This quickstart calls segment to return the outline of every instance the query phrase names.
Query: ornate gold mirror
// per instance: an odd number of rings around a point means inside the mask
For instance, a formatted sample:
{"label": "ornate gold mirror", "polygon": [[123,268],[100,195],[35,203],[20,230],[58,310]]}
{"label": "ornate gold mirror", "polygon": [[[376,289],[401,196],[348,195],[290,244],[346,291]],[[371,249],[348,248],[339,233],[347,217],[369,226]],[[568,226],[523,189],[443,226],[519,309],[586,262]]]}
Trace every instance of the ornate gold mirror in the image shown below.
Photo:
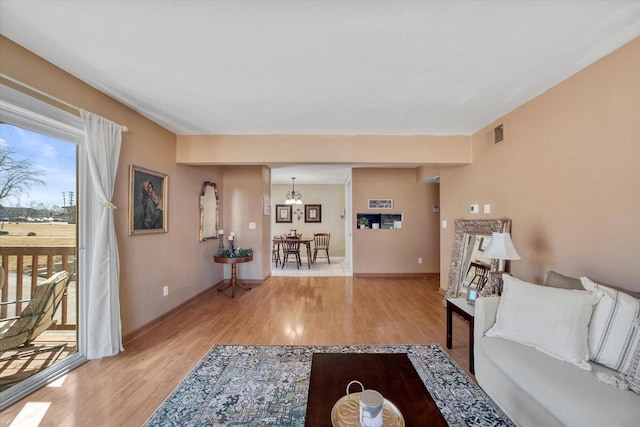
{"label": "ornate gold mirror", "polygon": [[200,234],[199,232],[200,242],[209,239],[217,238],[219,215],[219,198],[216,184],[208,181],[203,184],[200,199]]}
{"label": "ornate gold mirror", "polygon": [[490,273],[501,270],[498,262],[505,262],[484,257],[483,252],[490,240],[493,232],[509,233],[511,228],[511,220],[507,219],[479,220],[467,220],[457,219],[455,223],[455,237],[448,279],[446,298],[456,298],[465,293],[469,287],[476,287],[481,295],[486,295],[497,293],[497,284]]}

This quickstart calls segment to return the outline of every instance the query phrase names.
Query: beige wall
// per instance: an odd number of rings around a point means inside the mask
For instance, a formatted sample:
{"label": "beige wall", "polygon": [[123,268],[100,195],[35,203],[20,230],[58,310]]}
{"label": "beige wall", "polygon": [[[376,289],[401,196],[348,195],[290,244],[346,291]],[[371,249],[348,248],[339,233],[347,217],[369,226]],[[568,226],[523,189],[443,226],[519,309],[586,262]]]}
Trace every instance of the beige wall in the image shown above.
{"label": "beige wall", "polygon": [[469,136],[390,135],[178,135],[176,161],[182,164],[233,164],[244,165],[267,164],[367,164],[374,163],[388,166],[425,163],[437,165],[467,164],[471,163],[471,145]]}
{"label": "beige wall", "polygon": [[[358,274],[386,273],[390,274],[439,272],[439,235],[438,226],[439,214],[432,212],[432,205],[439,203],[438,185],[417,183],[416,169],[354,168],[352,172],[353,194],[353,215],[351,219],[353,226],[353,273]],[[403,229],[363,229],[357,229],[356,222],[357,213],[403,213]],[[379,199],[389,198],[394,200],[394,208],[390,210],[378,211],[368,209],[368,199]],[[418,257],[423,258],[423,264],[418,264]]]}
{"label": "beige wall", "polygon": [[[441,169],[441,219],[447,219],[450,227],[441,231],[441,286],[446,288],[453,238],[453,220],[457,218],[509,218],[513,220],[513,241],[522,259],[511,263],[511,271],[524,279],[540,282],[545,271],[551,269],[573,276],[588,276],[595,280],[633,290],[640,291],[640,39],[637,39],[503,117],[505,141],[488,149],[485,135],[498,121],[473,135],[473,165]],[[492,215],[469,215],[470,203],[492,204]]]}
{"label": "beige wall", "polygon": [[261,254],[262,260],[262,278],[266,278],[270,274],[271,262],[271,223],[272,213],[270,210],[269,215],[264,215],[264,205],[265,201],[270,201],[271,183],[271,169],[265,166],[260,167],[262,171],[261,194],[262,208],[263,214],[261,218],[261,234],[263,253]]}
{"label": "beige wall", "polygon": [[[116,229],[120,252],[121,278],[120,292],[122,327],[125,334],[142,326],[221,280],[222,266],[213,264],[211,257],[217,244],[216,240],[199,242],[199,196],[203,182],[207,180],[220,183],[222,179],[221,167],[216,166],[198,167],[178,165],[175,161],[176,140],[173,134],[5,38],[0,36],[0,71],[63,100],[100,115],[129,128],[123,139],[113,201],[118,208],[114,213]],[[129,168],[132,164],[169,174],[168,234],[128,236],[128,202]],[[162,285],[169,285],[169,296],[162,297]]]}
{"label": "beige wall", "polygon": [[303,214],[299,221],[295,215],[291,223],[275,223],[275,204],[284,204],[285,194],[293,188],[289,185],[272,185],[271,211],[272,215],[272,221],[271,228],[273,236],[288,234],[290,229],[295,229],[305,237],[313,237],[313,233],[331,233],[330,242],[330,256],[345,257],[345,219],[339,217],[344,214],[345,202],[345,185],[336,184],[296,185],[296,190],[301,192],[304,204],[321,204],[321,223],[304,223],[304,205],[293,205],[293,212],[299,207]]}
{"label": "beige wall", "polygon": [[[242,248],[252,248],[254,252],[254,258],[252,262],[237,267],[238,279],[261,281],[270,274],[270,258],[269,221],[263,210],[263,197],[268,197],[268,192],[270,176],[268,169],[262,166],[223,166],[223,183],[224,195],[221,205],[224,215],[220,227],[225,233],[225,247],[229,248],[228,236],[231,231],[235,232],[235,246]],[[231,278],[231,269],[230,265],[225,265],[225,278]],[[256,229],[249,229],[249,223],[255,223]]]}

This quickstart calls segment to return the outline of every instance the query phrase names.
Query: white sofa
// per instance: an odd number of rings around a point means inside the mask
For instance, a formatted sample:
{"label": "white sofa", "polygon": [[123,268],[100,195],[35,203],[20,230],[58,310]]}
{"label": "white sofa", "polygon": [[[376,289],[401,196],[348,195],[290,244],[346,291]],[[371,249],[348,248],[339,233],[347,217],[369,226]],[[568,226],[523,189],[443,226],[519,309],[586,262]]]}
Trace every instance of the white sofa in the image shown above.
{"label": "white sofa", "polygon": [[618,373],[602,365],[591,363],[593,370],[589,371],[550,356],[534,348],[506,339],[484,335],[496,322],[496,315],[500,301],[500,297],[483,297],[476,301],[474,325],[475,374],[478,383],[485,391],[518,426],[570,426],[589,427],[621,426],[640,427],[640,395],[630,390],[622,390],[597,380],[596,372],[601,371],[613,374]]}

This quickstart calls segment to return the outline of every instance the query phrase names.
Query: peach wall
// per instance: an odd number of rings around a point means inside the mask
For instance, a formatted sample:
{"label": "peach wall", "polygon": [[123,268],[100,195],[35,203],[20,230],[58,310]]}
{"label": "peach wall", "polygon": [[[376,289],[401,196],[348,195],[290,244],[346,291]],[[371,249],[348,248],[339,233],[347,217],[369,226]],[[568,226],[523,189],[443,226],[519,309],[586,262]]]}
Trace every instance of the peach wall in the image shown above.
{"label": "peach wall", "polygon": [[[262,277],[265,278],[270,275],[271,261],[271,223],[272,213],[270,210],[268,215],[264,215],[264,204],[262,206],[263,211],[261,232],[264,251],[262,255]],[[270,204],[271,182],[271,168],[262,165],[261,200],[264,203],[266,198],[267,203]]]}
{"label": "peach wall", "polygon": [[429,163],[446,165],[455,164],[467,164],[471,162],[470,136],[441,136],[363,135],[201,135],[197,136],[179,135],[176,159],[178,163],[189,164],[322,164],[359,164],[376,163],[388,165]]}
{"label": "peach wall", "polygon": [[[118,208],[114,213],[120,253],[121,279],[120,292],[122,327],[124,335],[137,329],[216,283],[222,279],[222,267],[210,261],[217,241],[199,242],[199,196],[203,181],[222,182],[222,172],[219,166],[198,167],[179,165],[175,163],[176,139],[175,135],[7,39],[0,36],[0,71],[49,94],[128,127],[129,131],[123,135],[123,139],[113,201]],[[128,202],[129,168],[132,164],[169,174],[168,233],[128,237]],[[162,285],[169,285],[169,296],[162,297]]]}
{"label": "peach wall", "polygon": [[[441,169],[441,219],[447,219],[451,227],[441,231],[441,287],[446,287],[453,239],[453,220],[457,218],[476,219],[505,217],[513,220],[513,241],[523,260],[511,262],[511,271],[525,280],[542,281],[545,271],[552,269],[576,277],[586,275],[597,281],[636,291],[640,289],[640,148],[640,39],[636,39],[473,135],[473,165]],[[504,124],[505,141],[487,149],[486,132],[500,122]],[[492,215],[469,215],[470,203],[492,204]]]}
{"label": "peach wall", "polygon": [[[221,202],[224,217],[220,226],[225,232],[225,247],[229,248],[227,237],[232,230],[236,237],[235,243],[237,247],[254,249],[254,261],[237,267],[237,274],[240,279],[261,281],[270,274],[270,258],[269,217],[263,214],[263,196],[268,196],[268,180],[266,186],[262,179],[271,179],[267,168],[260,166],[223,166],[223,184],[224,196]],[[230,265],[225,265],[225,278],[231,278],[231,269]],[[251,221],[257,225],[255,229],[248,228]]]}
{"label": "peach wall", "polygon": [[[416,171],[412,169],[354,168],[352,172],[353,194],[353,214],[351,219],[353,226],[353,274],[366,274],[385,273],[390,274],[439,272],[439,237],[438,226],[439,214],[432,212],[432,205],[438,203],[438,184],[424,184],[416,182]],[[357,213],[403,213],[403,229],[382,230],[366,229],[357,229],[356,222]],[[368,199],[392,198],[395,206],[390,210],[377,211],[368,209]],[[418,257],[423,258],[423,264],[418,264]]]}

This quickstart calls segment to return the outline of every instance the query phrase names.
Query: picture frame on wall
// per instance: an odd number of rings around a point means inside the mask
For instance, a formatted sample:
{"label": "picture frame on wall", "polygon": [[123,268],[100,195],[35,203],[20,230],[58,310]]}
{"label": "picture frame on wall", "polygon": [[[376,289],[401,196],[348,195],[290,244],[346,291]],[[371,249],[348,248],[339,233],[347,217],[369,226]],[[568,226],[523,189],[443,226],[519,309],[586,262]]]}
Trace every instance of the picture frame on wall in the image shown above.
{"label": "picture frame on wall", "polygon": [[304,206],[304,211],[305,223],[321,223],[321,204],[310,204]]}
{"label": "picture frame on wall", "polygon": [[276,218],[275,223],[292,223],[292,205],[276,205]]}
{"label": "picture frame on wall", "polygon": [[163,173],[154,171],[138,166],[131,164],[130,169],[129,210],[129,235],[136,235],[160,233],[164,233],[168,232],[167,208],[168,204],[168,175]]}
{"label": "picture frame on wall", "polygon": [[270,197],[268,196],[263,196],[263,213],[265,216],[269,216],[270,214]]}
{"label": "picture frame on wall", "polygon": [[368,199],[368,209],[393,209],[393,199]]}

